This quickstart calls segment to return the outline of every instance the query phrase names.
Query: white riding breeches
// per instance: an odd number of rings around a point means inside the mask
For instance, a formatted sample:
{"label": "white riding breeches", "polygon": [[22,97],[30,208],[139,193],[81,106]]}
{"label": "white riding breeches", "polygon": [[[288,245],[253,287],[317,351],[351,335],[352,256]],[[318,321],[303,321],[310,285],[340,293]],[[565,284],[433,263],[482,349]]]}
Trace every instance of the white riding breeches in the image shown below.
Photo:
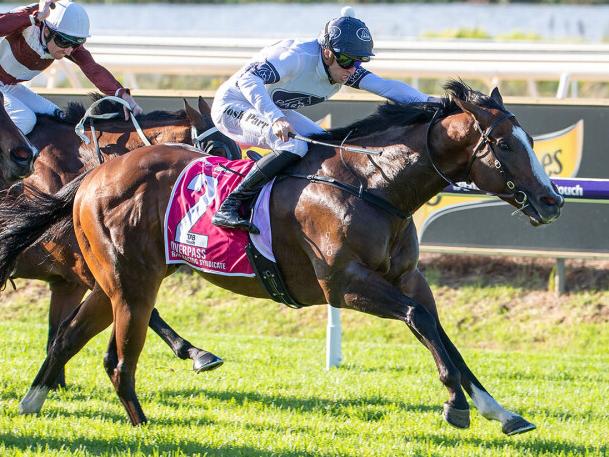
{"label": "white riding breeches", "polygon": [[[307,153],[308,147],[306,142],[292,138],[285,142],[272,133],[271,123],[258,114],[257,110],[248,102],[241,99],[232,99],[218,92],[211,109],[212,118],[218,130],[240,144],[268,148],[277,151],[288,151],[302,157]],[[281,110],[292,127],[299,135],[307,136],[325,131],[314,122],[298,112],[291,110]]]}
{"label": "white riding breeches", "polygon": [[52,115],[59,107],[45,98],[37,94],[22,84],[6,85],[0,83],[0,90],[4,97],[4,107],[8,114],[15,124],[23,134],[27,134],[32,131],[36,123],[36,113]]}

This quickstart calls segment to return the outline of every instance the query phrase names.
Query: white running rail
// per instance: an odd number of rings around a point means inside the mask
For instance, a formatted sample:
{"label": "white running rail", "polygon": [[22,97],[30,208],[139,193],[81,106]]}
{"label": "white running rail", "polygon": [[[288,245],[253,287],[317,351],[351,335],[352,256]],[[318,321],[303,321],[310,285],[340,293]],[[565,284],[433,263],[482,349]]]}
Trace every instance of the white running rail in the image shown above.
{"label": "white running rail", "polygon": [[[455,77],[483,79],[491,86],[506,80],[522,80],[528,83],[528,96],[537,96],[535,81],[559,81],[557,97],[564,98],[570,95],[577,98],[576,81],[609,81],[609,44],[562,44],[507,42],[482,42],[463,40],[451,41],[379,41],[375,47],[376,56],[366,67],[381,75],[389,77],[412,78],[415,86],[418,78],[437,78],[444,79]],[[261,48],[276,41],[272,39],[98,36],[90,39],[86,45],[97,61],[113,71],[123,74],[128,85],[137,89],[137,74],[202,75],[226,77],[236,71]],[[73,87],[80,87],[74,65],[61,61],[62,65],[54,65],[46,80],[46,87],[55,87],[59,78],[67,78]]]}

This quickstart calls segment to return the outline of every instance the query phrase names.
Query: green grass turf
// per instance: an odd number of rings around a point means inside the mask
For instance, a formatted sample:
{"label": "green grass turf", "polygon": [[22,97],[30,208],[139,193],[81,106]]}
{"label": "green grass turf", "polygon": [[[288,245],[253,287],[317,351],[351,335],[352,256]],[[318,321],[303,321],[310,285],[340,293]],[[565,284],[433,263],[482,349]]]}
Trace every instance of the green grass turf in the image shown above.
{"label": "green grass turf", "polygon": [[150,423],[138,428],[131,427],[103,369],[102,358],[109,335],[108,330],[93,340],[67,366],[68,389],[51,393],[39,416],[18,416],[18,402],[26,392],[43,359],[46,335],[46,291],[35,283],[19,281],[20,292],[4,294],[0,306],[4,316],[0,330],[0,455],[127,455],[386,456],[400,455],[433,456],[555,456],[606,455],[609,451],[609,383],[608,324],[598,319],[579,320],[580,311],[608,303],[608,290],[574,292],[560,299],[560,306],[574,311],[556,317],[521,304],[539,292],[520,284],[465,284],[457,288],[441,284],[440,274],[428,271],[447,330],[480,380],[499,402],[538,425],[537,431],[510,438],[501,433],[499,423],[486,421],[472,408],[472,424],[469,430],[456,430],[443,421],[440,408],[447,397],[430,355],[402,324],[344,311],[344,365],[327,373],[324,369],[325,307],[294,311],[267,301],[232,296],[189,275],[179,274],[166,280],[157,304],[163,316],[189,340],[223,357],[226,363],[218,370],[197,375],[190,371],[190,361],[179,361],[157,337],[150,333],[139,364],[136,387]]}

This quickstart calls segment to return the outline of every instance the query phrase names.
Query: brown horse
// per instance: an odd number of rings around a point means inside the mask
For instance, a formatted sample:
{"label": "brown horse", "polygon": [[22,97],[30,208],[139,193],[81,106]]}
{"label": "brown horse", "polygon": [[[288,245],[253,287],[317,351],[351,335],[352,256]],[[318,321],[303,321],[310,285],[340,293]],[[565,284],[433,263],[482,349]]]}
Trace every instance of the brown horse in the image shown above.
{"label": "brown horse", "polygon": [[[36,128],[30,135],[30,140],[40,151],[33,174],[23,181],[23,187],[53,193],[85,171],[99,165],[100,161],[105,161],[144,145],[130,122],[124,122],[120,116],[117,120],[94,121],[99,153],[92,141],[86,146],[74,132],[74,126],[84,114],[85,110],[82,105],[71,103],[66,111],[67,118],[63,121],[51,116],[39,116]],[[37,243],[19,256],[12,278],[40,279],[49,283],[51,291],[48,342],[52,342],[60,324],[79,304],[87,290],[93,287],[94,279],[83,260],[74,234],[72,230],[67,236],[51,244]],[[203,99],[199,98],[199,112],[185,101],[185,110],[176,112],[156,111],[138,118],[145,136],[154,143],[174,142],[190,144],[194,141],[204,148],[211,144],[210,153],[231,158],[240,157],[241,151],[235,143],[219,132],[213,131],[204,139],[200,135],[213,127],[208,106]],[[195,347],[182,338],[169,327],[155,310],[152,315],[150,325],[170,346],[178,357],[193,359],[193,370],[200,371],[217,367],[222,363],[221,359],[210,353]],[[98,108],[97,114],[117,112],[122,112],[122,107],[104,101]],[[57,381],[58,385],[65,386],[65,378],[62,370]],[[90,129],[85,133],[91,140],[92,134]],[[10,204],[6,200],[0,204]]]}
{"label": "brown horse", "polygon": [[0,186],[5,187],[14,183],[29,175],[32,171],[32,167],[35,156],[38,152],[13,122],[4,108],[4,96],[0,91]]}
{"label": "brown horse", "polygon": [[[487,97],[454,80],[446,86],[450,96],[443,99],[442,105],[382,106],[376,114],[349,127],[331,132],[325,141],[342,139],[351,131],[350,142],[383,152],[375,157],[341,152],[339,148],[312,147],[307,156],[287,173],[288,177],[277,182],[270,198],[273,250],[291,295],[303,305],[330,304],[404,322],[433,355],[441,381],[450,392],[444,407],[444,417],[451,425],[469,427],[469,407],[463,388],[484,417],[500,421],[505,434],[523,433],[535,427],[520,416],[503,408],[480,384],[442,328],[430,288],[417,267],[418,245],[416,230],[409,215],[444,188],[446,180],[475,182],[479,188],[495,193],[527,215],[533,224],[551,223],[559,216],[563,201],[534,155],[531,138],[505,108],[498,90]],[[187,146],[161,145],[143,148],[104,164],[51,196],[39,195],[34,199],[17,203],[11,217],[21,217],[19,233],[32,240],[57,221],[74,225],[79,245],[96,281],[96,287],[70,319],[64,322],[29,392],[20,403],[21,413],[39,412],[57,372],[92,337],[113,321],[113,331],[103,365],[133,425],[147,421],[135,392],[135,369],[145,340],[147,325],[162,279],[176,269],[165,264],[163,241],[163,219],[173,184],[186,165],[200,156]],[[211,282],[231,291],[253,297],[269,297],[256,279],[203,274]],[[306,179],[309,174],[331,177],[344,183],[361,184],[366,190],[361,198],[345,189]],[[11,266],[10,256],[1,256],[0,271]],[[61,223],[50,232],[61,233]],[[8,239],[0,234],[0,246]]]}

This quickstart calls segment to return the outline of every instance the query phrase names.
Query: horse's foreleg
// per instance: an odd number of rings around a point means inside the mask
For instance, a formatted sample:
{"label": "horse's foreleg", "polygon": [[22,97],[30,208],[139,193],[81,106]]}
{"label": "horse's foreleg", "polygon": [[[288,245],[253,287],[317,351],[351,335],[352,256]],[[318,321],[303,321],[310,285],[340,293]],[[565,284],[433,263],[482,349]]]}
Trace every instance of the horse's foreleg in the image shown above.
{"label": "horse's foreleg", "polygon": [[[47,355],[57,334],[60,324],[73,313],[73,312],[80,303],[87,290],[83,285],[63,280],[50,282],[51,295],[49,313],[49,327],[47,345]],[[56,380],[51,387],[53,389],[66,386],[65,377],[65,370],[62,368]]]}
{"label": "horse's foreleg", "polygon": [[149,326],[165,343],[171,347],[176,356],[183,360],[189,358],[193,360],[193,369],[195,372],[210,371],[220,366],[225,362],[220,358],[212,353],[196,347],[176,333],[161,317],[156,308],[152,312],[150,319]]}
{"label": "horse's foreleg", "polygon": [[445,347],[438,331],[435,317],[424,307],[392,285],[373,271],[358,263],[352,262],[344,272],[346,276],[342,290],[342,301],[344,306],[381,317],[397,319],[405,322],[418,339],[429,349],[436,363],[440,379],[449,392],[449,399],[444,408],[444,417],[450,424],[460,428],[465,428],[469,426],[469,407],[465,396],[461,388],[461,374],[453,362]]}
{"label": "horse's foreleg", "polygon": [[501,422],[503,432],[509,435],[526,432],[535,429],[535,425],[527,421],[519,415],[504,408],[490,395],[470,369],[456,347],[445,332],[439,320],[435,300],[427,282],[423,276],[417,269],[402,278],[401,287],[403,292],[426,307],[428,311],[436,317],[438,332],[451,358],[461,373],[461,380],[463,388],[467,391],[476,407],[483,417]]}
{"label": "horse's foreleg", "polygon": [[19,409],[22,414],[35,413],[40,411],[48,393],[57,378],[58,374],[64,369],[65,365],[90,339],[108,326],[112,320],[112,312],[108,298],[102,291],[96,288],[83,302],[60,326],[53,343],[50,348],[46,358],[32,384],[30,389],[19,405]]}

